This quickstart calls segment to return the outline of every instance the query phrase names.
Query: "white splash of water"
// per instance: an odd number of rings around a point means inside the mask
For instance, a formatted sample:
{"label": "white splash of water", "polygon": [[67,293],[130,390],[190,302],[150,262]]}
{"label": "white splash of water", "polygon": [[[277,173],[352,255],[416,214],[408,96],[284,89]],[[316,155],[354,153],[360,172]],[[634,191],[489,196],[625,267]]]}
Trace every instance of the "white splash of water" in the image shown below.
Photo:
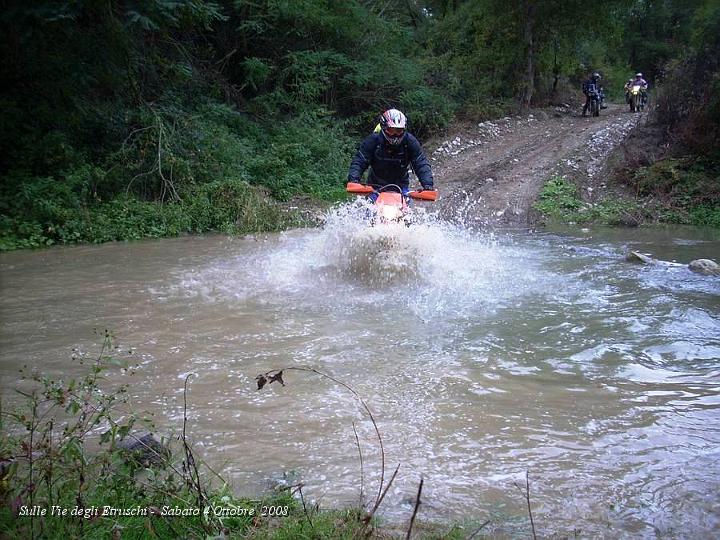
{"label": "white splash of water", "polygon": [[329,212],[322,232],[319,238],[319,252],[327,265],[337,269],[341,275],[371,286],[381,286],[414,282],[419,276],[419,265],[424,254],[423,238],[419,226],[409,227],[402,223],[378,223],[372,226],[369,221],[373,209],[363,201],[356,204],[344,205]]}
{"label": "white splash of water", "polygon": [[543,268],[543,254],[515,244],[511,238],[499,238],[490,233],[481,233],[459,223],[444,221],[418,205],[412,209],[412,223],[409,227],[402,224],[371,225],[367,201],[357,201],[328,210],[322,229],[297,230],[267,237],[261,241],[247,242],[233,257],[211,260],[208,265],[185,272],[179,288],[188,296],[200,295],[207,301],[243,301],[250,297],[263,304],[287,304],[289,309],[307,310],[342,309],[351,314],[377,304],[399,316],[410,312],[423,321],[440,319],[475,318],[512,304],[521,296],[551,290],[557,285],[557,275]]}
{"label": "white splash of water", "polygon": [[508,242],[503,245],[492,233],[479,233],[455,223],[448,223],[421,209],[412,210],[412,225],[386,224],[371,226],[367,220],[367,206],[361,203],[341,206],[329,212],[323,228],[314,239],[314,246],[310,250],[325,269],[334,269],[339,279],[362,284],[390,295],[395,294],[400,303],[424,319],[444,314],[465,315],[491,309],[512,298],[530,291],[536,292],[541,282],[549,277],[539,270],[538,260],[525,249],[519,249]]}

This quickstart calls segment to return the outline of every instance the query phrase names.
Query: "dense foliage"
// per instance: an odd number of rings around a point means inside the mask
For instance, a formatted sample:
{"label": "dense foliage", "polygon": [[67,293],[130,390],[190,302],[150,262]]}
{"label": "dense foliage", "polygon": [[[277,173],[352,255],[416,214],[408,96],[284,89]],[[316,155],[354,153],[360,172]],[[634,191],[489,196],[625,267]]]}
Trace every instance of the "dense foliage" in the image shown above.
{"label": "dense foliage", "polygon": [[409,115],[412,130],[422,139],[445,127],[456,113],[477,119],[499,115],[519,107],[568,100],[588,71],[601,70],[609,93],[617,97],[627,75],[641,68],[653,83],[697,77],[698,85],[674,87],[669,121],[681,131],[694,124],[703,138],[692,150],[712,147],[717,127],[717,4],[711,0],[608,0],[597,10],[578,0],[533,2],[529,0],[214,0],[38,0],[30,3],[11,0],[0,15],[5,32],[0,40],[3,124],[0,134],[0,250],[79,241],[100,241],[213,230],[246,231],[280,228],[291,220],[277,203],[301,194],[331,200],[340,196],[345,170],[359,138],[373,127],[380,110],[396,105]]}
{"label": "dense foliage", "polygon": [[648,40],[655,46],[644,50],[644,54],[654,51],[656,55],[653,64],[663,83],[658,95],[656,120],[660,123],[666,134],[667,157],[630,172],[629,182],[641,197],[659,209],[655,214],[665,221],[720,227],[720,6],[717,2],[696,0],[691,2],[667,2],[659,4],[656,12],[646,11],[644,15],[652,38],[663,38]]}

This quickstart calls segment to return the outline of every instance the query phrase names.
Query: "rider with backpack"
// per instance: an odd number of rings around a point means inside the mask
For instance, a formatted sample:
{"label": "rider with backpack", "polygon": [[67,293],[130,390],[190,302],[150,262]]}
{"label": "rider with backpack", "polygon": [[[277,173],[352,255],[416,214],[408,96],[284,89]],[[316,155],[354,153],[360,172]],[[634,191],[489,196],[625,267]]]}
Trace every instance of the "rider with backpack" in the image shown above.
{"label": "rider with backpack", "polygon": [[420,182],[423,190],[433,190],[433,177],[431,168],[419,142],[413,135],[406,131],[407,119],[403,113],[396,109],[389,109],[382,114],[379,124],[380,128],[364,139],[350,165],[348,176],[348,182],[360,183],[363,174],[369,167],[368,182],[376,191],[389,184],[399,185],[404,195],[409,193],[409,167],[412,167]]}
{"label": "rider with backpack", "polygon": [[603,100],[604,96],[600,85],[601,75],[596,72],[591,75],[591,77],[582,84],[582,89],[583,93],[586,97],[586,101],[583,107],[582,116],[586,116],[587,111],[590,107],[592,99],[596,95],[598,96],[600,108],[603,108]]}

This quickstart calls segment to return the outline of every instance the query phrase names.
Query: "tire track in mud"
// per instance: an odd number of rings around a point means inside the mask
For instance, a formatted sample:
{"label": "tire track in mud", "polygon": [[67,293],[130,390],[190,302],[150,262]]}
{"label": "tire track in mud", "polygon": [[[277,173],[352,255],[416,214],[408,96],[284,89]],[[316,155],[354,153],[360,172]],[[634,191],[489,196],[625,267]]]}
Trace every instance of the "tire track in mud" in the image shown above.
{"label": "tire track in mud", "polygon": [[629,113],[624,106],[610,105],[599,118],[583,117],[570,114],[568,109],[560,108],[536,111],[525,117],[507,117],[495,122],[487,122],[463,129],[453,137],[438,144],[428,144],[437,185],[442,194],[437,208],[441,218],[462,223],[467,227],[527,227],[533,224],[533,212],[532,207],[545,181],[555,174],[565,174],[596,196],[605,188],[603,177],[607,158],[624,140],[632,129],[646,115]]}

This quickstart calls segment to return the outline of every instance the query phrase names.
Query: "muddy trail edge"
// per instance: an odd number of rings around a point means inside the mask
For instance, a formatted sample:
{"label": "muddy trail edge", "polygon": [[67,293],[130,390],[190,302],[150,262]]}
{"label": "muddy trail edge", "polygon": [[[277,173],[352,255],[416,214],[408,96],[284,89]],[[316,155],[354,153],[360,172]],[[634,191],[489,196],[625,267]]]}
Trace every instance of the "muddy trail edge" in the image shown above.
{"label": "muddy trail edge", "polygon": [[621,145],[631,130],[646,117],[646,113],[630,113],[625,105],[609,104],[599,117],[584,117],[567,107],[536,110],[525,116],[508,117],[457,128],[451,137],[428,143],[426,147],[441,196],[437,208],[442,218],[473,227],[495,227],[522,228],[532,226],[538,217],[532,207],[545,181],[555,175],[566,175],[580,186],[583,199],[592,202],[600,199],[608,187],[605,182],[608,157]]}

